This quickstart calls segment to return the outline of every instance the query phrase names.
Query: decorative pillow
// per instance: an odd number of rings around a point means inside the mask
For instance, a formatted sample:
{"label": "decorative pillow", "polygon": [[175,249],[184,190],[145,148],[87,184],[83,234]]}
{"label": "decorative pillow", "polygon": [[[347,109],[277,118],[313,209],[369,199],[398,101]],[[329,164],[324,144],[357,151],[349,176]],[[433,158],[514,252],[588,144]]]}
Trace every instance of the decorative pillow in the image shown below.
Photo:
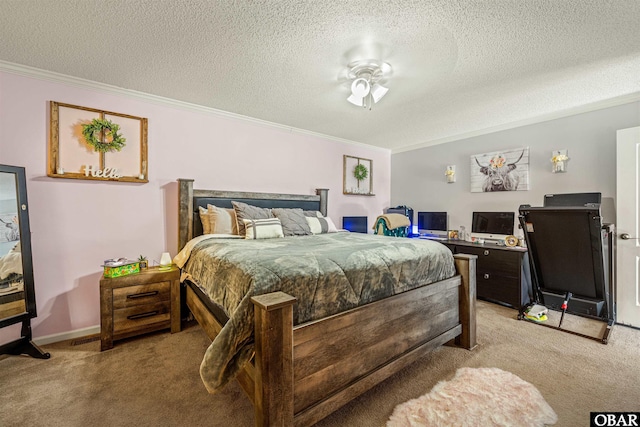
{"label": "decorative pillow", "polygon": [[232,204],[236,213],[238,234],[242,236],[246,235],[245,228],[244,219],[263,219],[274,218],[274,217],[270,209],[258,207],[241,202],[233,201],[232,200]]}
{"label": "decorative pillow", "polygon": [[271,211],[276,218],[281,220],[283,232],[285,236],[308,235],[312,234],[308,223],[302,209],[296,208],[273,208]]}
{"label": "decorative pillow", "polygon": [[210,218],[209,210],[203,207],[199,206],[199,215],[200,217],[203,230],[203,234],[211,234]]}
{"label": "decorative pillow", "polygon": [[235,210],[231,208],[220,208],[208,203],[207,208],[209,216],[210,228],[210,233],[215,234],[228,234],[237,235],[238,233]]}
{"label": "decorative pillow", "polygon": [[266,219],[242,219],[246,232],[245,239],[259,239],[282,238],[284,237],[281,221],[277,218],[270,218]]}
{"label": "decorative pillow", "polygon": [[324,217],[324,218],[327,222],[328,226],[328,232],[331,233],[335,233],[339,231],[332,220],[328,217]]}
{"label": "decorative pillow", "polygon": [[303,211],[305,217],[315,217],[322,218],[324,217],[320,211]]}
{"label": "decorative pillow", "polygon": [[320,234],[338,232],[337,228],[329,217],[306,217],[307,222],[310,228],[312,234]]}

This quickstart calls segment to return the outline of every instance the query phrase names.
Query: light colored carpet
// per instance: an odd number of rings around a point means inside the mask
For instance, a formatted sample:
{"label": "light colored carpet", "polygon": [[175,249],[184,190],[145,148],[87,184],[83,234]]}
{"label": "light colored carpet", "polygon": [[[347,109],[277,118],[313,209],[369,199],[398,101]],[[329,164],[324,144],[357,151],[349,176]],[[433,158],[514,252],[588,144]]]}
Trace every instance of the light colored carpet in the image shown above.
{"label": "light colored carpet", "polygon": [[387,427],[455,426],[462,427],[485,426],[542,427],[557,423],[557,415],[534,386],[511,373],[495,368],[459,368],[452,380],[439,382],[429,393],[397,406],[387,423]]}
{"label": "light colored carpet", "polygon": [[[97,426],[172,426],[251,427],[254,422],[253,407],[236,382],[231,383],[219,394],[208,394],[199,376],[199,367],[209,341],[199,325],[190,324],[180,333],[161,332],[116,342],[113,349],[101,353],[99,340],[73,346],[69,341],[43,346],[52,355],[49,360],[0,355],[0,426],[5,427],[32,425],[72,427]],[[439,381],[450,380],[461,367],[493,367],[512,373],[535,386],[558,415],[557,427],[588,426],[590,411],[640,411],[640,331],[616,325],[608,345],[516,319],[518,311],[479,300],[478,305],[478,347],[474,352],[448,346],[441,347],[372,389],[320,422],[315,427],[383,427],[397,405],[428,393]]]}

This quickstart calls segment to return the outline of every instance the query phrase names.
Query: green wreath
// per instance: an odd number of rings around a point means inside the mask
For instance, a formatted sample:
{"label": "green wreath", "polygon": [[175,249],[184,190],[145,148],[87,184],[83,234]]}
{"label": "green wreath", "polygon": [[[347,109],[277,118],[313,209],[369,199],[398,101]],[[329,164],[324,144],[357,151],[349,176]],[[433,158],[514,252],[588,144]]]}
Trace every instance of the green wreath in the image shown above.
{"label": "green wreath", "polygon": [[[95,150],[100,152],[119,151],[125,146],[126,139],[122,136],[118,134],[119,125],[105,119],[94,119],[88,124],[84,124],[82,133],[87,143],[92,146]],[[104,135],[105,142],[95,136],[98,135]],[[107,142],[106,140],[109,135],[112,139]]]}
{"label": "green wreath", "polygon": [[368,175],[368,170],[366,166],[362,164],[357,164],[354,168],[353,176],[359,181],[366,179]]}

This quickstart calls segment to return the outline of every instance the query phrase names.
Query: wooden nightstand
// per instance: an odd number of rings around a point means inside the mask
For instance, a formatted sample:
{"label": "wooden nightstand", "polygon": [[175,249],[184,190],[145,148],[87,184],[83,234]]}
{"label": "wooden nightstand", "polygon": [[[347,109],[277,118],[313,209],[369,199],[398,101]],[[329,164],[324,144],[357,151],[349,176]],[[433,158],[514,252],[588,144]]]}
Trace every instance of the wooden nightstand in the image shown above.
{"label": "wooden nightstand", "polygon": [[179,285],[180,271],[175,265],[168,270],[161,270],[157,267],[152,267],[133,274],[114,278],[101,278],[100,283],[101,332],[101,351],[113,348],[113,341],[163,329],[170,328],[172,333],[179,332],[181,328],[180,321],[180,289]]}

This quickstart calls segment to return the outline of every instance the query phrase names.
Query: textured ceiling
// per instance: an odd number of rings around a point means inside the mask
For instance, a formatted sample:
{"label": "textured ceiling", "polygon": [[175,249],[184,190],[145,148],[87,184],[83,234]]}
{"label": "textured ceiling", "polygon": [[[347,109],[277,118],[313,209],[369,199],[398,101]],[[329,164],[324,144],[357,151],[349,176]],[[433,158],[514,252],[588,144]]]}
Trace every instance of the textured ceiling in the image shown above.
{"label": "textured ceiling", "polygon": [[[415,0],[300,0],[268,1],[250,0],[0,0],[0,60],[37,68],[182,101],[334,137],[400,151],[601,102],[640,93],[640,0]],[[394,67],[386,97],[369,112],[346,102],[349,91],[345,76],[347,63],[367,56],[386,61]]]}

